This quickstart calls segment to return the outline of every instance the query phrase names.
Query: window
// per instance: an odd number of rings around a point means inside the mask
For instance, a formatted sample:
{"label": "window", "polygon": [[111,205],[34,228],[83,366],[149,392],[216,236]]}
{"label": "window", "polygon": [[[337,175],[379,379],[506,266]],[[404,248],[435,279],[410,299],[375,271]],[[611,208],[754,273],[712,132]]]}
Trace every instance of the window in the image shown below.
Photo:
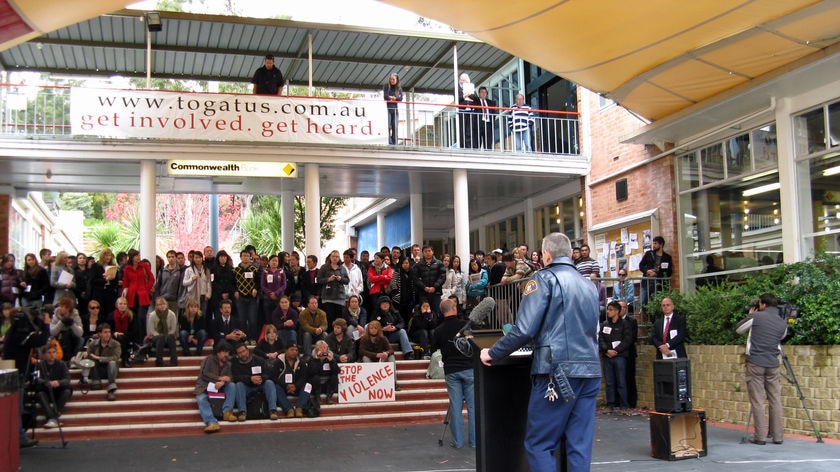
{"label": "window", "polygon": [[712,278],[718,280],[722,277],[735,281],[744,279],[748,273],[774,266],[782,261],[780,189],[777,167],[777,154],[775,125],[766,125],[744,134],[736,135],[678,157],[682,247],[686,249],[683,260],[688,283],[703,284]]}

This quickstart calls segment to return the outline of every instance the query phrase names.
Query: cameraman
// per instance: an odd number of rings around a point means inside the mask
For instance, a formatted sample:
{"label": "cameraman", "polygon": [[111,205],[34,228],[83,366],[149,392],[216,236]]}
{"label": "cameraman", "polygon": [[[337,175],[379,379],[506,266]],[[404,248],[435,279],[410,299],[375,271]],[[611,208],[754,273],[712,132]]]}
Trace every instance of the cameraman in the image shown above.
{"label": "cameraman", "polygon": [[764,414],[765,395],[769,406],[769,432],[774,444],[783,444],[783,425],[779,362],[780,344],[787,330],[787,322],[780,314],[776,297],[769,293],[762,294],[756,303],[751,304],[748,317],[738,323],[735,330],[739,334],[749,332],[746,347],[746,357],[745,376],[754,424],[754,435],[749,442],[759,445],[766,444],[765,438],[768,432]]}
{"label": "cameraman", "polygon": [[21,311],[13,312],[12,317],[13,321],[11,328],[7,331],[2,355],[3,359],[11,359],[15,361],[15,366],[19,373],[21,390],[19,397],[20,401],[20,448],[36,446],[39,440],[28,438],[23,427],[23,403],[25,382],[29,380],[30,368],[30,356],[32,348],[39,348],[47,343],[49,335],[47,328],[49,321],[49,312],[42,312],[43,319],[25,309]]}
{"label": "cameraman", "polygon": [[61,297],[56,305],[54,315],[50,324],[49,334],[58,340],[63,350],[63,360],[68,361],[74,357],[81,349],[83,345],[83,325],[79,314],[75,306],[75,300],[70,297]]}

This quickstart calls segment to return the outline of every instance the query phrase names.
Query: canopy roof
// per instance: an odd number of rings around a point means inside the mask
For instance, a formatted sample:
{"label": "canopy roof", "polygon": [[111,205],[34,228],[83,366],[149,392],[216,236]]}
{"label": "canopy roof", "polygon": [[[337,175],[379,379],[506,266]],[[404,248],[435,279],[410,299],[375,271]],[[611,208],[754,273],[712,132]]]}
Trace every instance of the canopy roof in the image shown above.
{"label": "canopy roof", "polygon": [[821,58],[824,50],[840,41],[840,2],[836,0],[816,1],[790,0],[709,0],[690,2],[663,0],[628,1],[624,0],[531,0],[513,5],[509,0],[490,0],[451,2],[431,2],[427,0],[383,0],[388,3],[451,25],[473,36],[608,97],[648,119],[657,120],[790,64]]}
{"label": "canopy roof", "polygon": [[[385,84],[390,73],[399,73],[403,89],[424,93],[452,94],[454,86],[453,63],[453,47],[457,46],[460,70],[471,74],[478,83],[513,59],[510,54],[463,34],[364,28],[339,25],[214,15],[162,12],[162,31],[152,33],[152,77],[201,80],[220,80],[250,82],[256,68],[262,65],[264,54],[273,54],[277,65],[288,82],[295,85],[307,85],[309,80],[308,54],[310,33],[312,37],[313,86],[337,89],[378,90]],[[32,70],[79,76],[113,75],[146,77],[146,28],[142,11],[122,10],[69,25],[0,52],[0,67],[7,70]]]}
{"label": "canopy roof", "polygon": [[[480,82],[490,68],[515,55],[597,92],[650,119],[656,121],[767,74],[818,60],[840,41],[840,0],[705,0],[700,2],[601,0],[531,0],[513,5],[509,0],[466,0],[459,2],[416,0],[382,0],[388,3],[449,24],[508,53],[477,53],[477,61],[462,60],[461,69],[473,73],[474,82]],[[143,25],[94,18],[77,26],[86,37],[74,37],[69,27],[50,34],[38,43],[10,52],[9,48],[36,36],[131,3],[125,0],[0,0],[0,66],[11,71],[18,67],[49,67],[34,62],[38,45],[54,58],[72,56],[77,63],[66,68],[81,73],[116,71],[135,73],[145,70],[141,58]],[[294,83],[304,82],[306,46],[301,41],[312,25],[301,24],[301,30],[269,33],[265,27],[277,21],[248,19],[249,27],[237,26],[238,19],[227,17],[206,18],[221,25],[180,23],[196,16],[166,13],[163,18],[178,22],[176,31],[156,33],[154,76],[208,78],[225,72],[234,80],[243,80],[252,72],[244,55],[260,55],[274,48]],[[343,86],[352,81],[346,70],[355,69],[371,83],[381,83],[385,74],[398,70],[408,72],[404,85],[415,86],[423,91],[449,91],[451,78],[442,70],[451,65],[449,50],[454,43],[465,49],[481,47],[466,37],[439,38],[430,44],[402,35],[385,49],[371,46],[371,36],[348,36],[317,25],[323,35],[314,42],[324,63],[316,66],[315,73],[333,81],[315,80],[318,85]],[[125,28],[125,35],[113,37],[114,48],[129,50],[120,64],[119,53],[108,64],[101,46],[88,53],[75,46],[94,46],[96,29],[110,27]],[[199,42],[200,32],[212,32],[206,44]],[[368,54],[379,59],[379,67],[365,61]],[[214,66],[224,59],[228,67]],[[391,63],[382,56],[388,50]]]}

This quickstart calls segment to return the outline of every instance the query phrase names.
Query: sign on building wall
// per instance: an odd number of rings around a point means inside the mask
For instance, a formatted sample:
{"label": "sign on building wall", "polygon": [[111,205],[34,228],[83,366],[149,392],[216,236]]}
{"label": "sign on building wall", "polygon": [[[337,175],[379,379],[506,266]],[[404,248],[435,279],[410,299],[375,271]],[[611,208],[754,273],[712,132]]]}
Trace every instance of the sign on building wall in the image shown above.
{"label": "sign on building wall", "polygon": [[297,168],[295,163],[281,162],[261,162],[239,161],[224,162],[208,160],[171,160],[166,163],[167,174],[171,176],[205,176],[212,177],[216,176],[251,177],[276,177],[293,178],[297,177]]}
{"label": "sign on building wall", "polygon": [[148,91],[72,88],[71,93],[71,123],[73,135],[124,138],[153,138],[157,139],[348,144],[387,144],[387,117],[385,101],[252,95],[216,94],[163,91]]}
{"label": "sign on building wall", "polygon": [[377,362],[375,363],[362,363],[340,364],[339,385],[338,393],[339,403],[354,403],[395,401],[395,362]]}

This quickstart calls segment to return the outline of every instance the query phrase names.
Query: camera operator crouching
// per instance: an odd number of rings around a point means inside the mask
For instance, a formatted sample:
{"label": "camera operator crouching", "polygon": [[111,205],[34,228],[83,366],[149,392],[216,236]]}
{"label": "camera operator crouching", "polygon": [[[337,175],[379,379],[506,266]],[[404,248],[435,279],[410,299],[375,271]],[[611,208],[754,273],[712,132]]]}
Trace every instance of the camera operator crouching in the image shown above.
{"label": "camera operator crouching", "polygon": [[782,316],[778,307],[779,302],[775,296],[769,293],[765,293],[747,307],[749,315],[737,324],[735,331],[739,334],[747,333],[745,377],[751,408],[751,414],[754,421],[754,433],[749,442],[759,445],[765,445],[768,432],[768,425],[764,415],[765,397],[769,407],[769,432],[774,444],[783,444],[783,414],[781,398],[780,371],[779,359],[780,345],[787,331],[787,320]]}

